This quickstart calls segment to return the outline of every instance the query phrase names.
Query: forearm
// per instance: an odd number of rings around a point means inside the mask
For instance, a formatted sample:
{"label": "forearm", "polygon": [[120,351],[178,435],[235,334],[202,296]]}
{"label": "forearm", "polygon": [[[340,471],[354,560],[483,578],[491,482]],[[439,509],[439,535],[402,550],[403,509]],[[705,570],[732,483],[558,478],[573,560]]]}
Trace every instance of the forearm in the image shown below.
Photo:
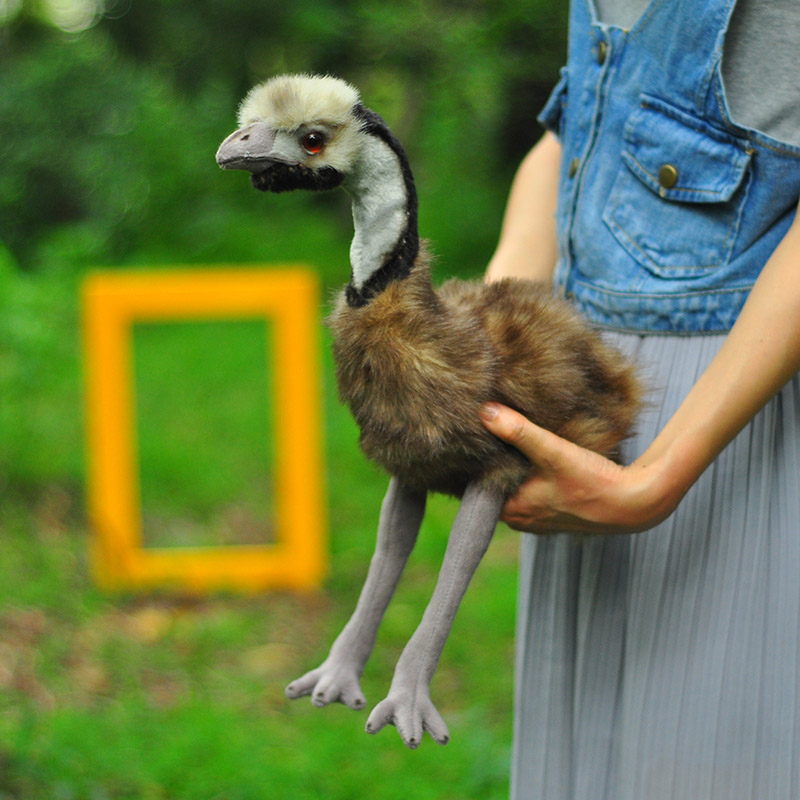
{"label": "forearm", "polygon": [[531,423],[515,411],[501,406],[486,406],[481,416],[491,431],[523,452],[536,467],[532,475],[506,504],[501,518],[519,530],[546,532],[570,530],[599,533],[617,533],[647,530],[669,516],[704,470],[774,394],[800,369],[800,221],[795,223],[763,269],[736,324],[726,338],[720,350],[675,413],[650,446],[631,466],[623,467],[575,445]]}
{"label": "forearm", "polygon": [[548,132],[528,154],[520,166],[512,186],[497,248],[487,270],[486,279],[491,281],[506,277],[516,277],[550,283],[556,259],[556,240],[555,217],[561,147],[557,139]]}
{"label": "forearm", "polygon": [[795,222],[763,269],[740,316],[717,355],[689,393],[678,410],[635,465],[644,468],[659,465],[672,477],[663,476],[669,491],[683,494],[742,428],[800,367],[800,222]]}

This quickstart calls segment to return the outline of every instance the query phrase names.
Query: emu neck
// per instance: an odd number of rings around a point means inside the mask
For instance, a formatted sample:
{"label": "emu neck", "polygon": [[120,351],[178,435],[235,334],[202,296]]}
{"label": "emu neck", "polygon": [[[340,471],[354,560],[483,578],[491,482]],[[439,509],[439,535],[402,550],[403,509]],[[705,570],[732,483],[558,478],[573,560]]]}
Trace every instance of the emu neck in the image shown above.
{"label": "emu neck", "polygon": [[355,306],[362,306],[394,280],[404,278],[409,274],[418,250],[417,215],[417,198],[408,164],[403,153],[382,137],[368,134],[359,164],[345,183],[346,190],[351,194],[354,225],[354,235],[350,250],[352,276],[347,291],[348,304]]}

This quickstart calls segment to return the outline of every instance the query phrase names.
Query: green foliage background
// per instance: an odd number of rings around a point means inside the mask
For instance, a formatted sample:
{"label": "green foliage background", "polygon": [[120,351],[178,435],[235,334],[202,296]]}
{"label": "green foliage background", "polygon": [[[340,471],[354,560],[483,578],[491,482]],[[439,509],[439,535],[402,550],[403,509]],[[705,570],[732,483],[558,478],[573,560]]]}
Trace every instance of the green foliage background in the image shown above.
{"label": "green foliage background", "polygon": [[[419,186],[421,234],[434,242],[437,278],[480,275],[496,241],[506,194],[517,163],[540,134],[535,119],[563,61],[566,5],[545,0],[447,0],[388,3],[375,0],[110,0],[8,0],[0,3],[0,576],[0,798],[400,798],[428,798],[503,797],[507,790],[516,537],[501,530],[466,599],[434,685],[438,704],[451,725],[452,744],[406,753],[393,731],[365,738],[362,718],[340,707],[320,711],[282,699],[282,685],[319,659],[352,608],[368,562],[384,478],[358,454],[356,429],[336,400],[327,341],[323,376],[332,568],[322,596],[186,599],[108,597],[92,587],[86,562],[85,473],[79,286],[88,269],[186,264],[307,263],[320,272],[327,297],[348,275],[349,207],[343,194],[269,197],[253,192],[244,176],[219,172],[213,159],[218,142],[233,129],[238,101],[253,83],[282,71],[333,72],[358,86],[366,103],[384,116],[407,147]],[[270,508],[259,466],[270,460],[262,419],[271,411],[252,391],[265,376],[253,363],[261,346],[250,328],[233,325],[204,331],[188,326],[137,331],[136,342],[144,510],[153,530],[175,544],[246,538]],[[430,594],[454,508],[450,500],[433,500],[418,550],[388,615],[364,684],[370,703],[385,693],[394,662]],[[186,437],[164,435],[172,419],[185,412]]]}

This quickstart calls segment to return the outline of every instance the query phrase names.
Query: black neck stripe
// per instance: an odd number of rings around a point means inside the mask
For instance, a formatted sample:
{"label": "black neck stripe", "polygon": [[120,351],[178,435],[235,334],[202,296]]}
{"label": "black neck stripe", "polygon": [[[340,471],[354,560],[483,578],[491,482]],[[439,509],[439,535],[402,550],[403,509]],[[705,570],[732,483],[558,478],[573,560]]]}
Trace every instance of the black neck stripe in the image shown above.
{"label": "black neck stripe", "polygon": [[363,306],[374,296],[387,287],[391,281],[407,277],[411,270],[419,250],[418,217],[418,200],[412,172],[406,154],[399,141],[390,130],[381,116],[359,103],[354,109],[355,116],[362,121],[362,128],[365,133],[376,136],[386,143],[396,156],[400,165],[406,196],[407,223],[392,252],[381,267],[371,276],[359,291],[351,282],[346,289],[346,296],[348,304],[355,307]]}

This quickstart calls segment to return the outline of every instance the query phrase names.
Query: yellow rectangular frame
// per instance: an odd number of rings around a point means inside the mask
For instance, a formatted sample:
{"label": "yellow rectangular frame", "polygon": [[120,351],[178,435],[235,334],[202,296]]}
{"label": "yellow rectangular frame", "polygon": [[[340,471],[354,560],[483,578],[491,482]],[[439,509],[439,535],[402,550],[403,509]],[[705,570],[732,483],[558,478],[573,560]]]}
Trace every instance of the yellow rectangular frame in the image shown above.
{"label": "yellow rectangular frame", "polygon": [[[155,588],[191,592],[222,590],[311,589],[318,587],[327,568],[327,547],[323,508],[320,395],[319,322],[319,287],[315,274],[301,268],[218,268],[212,269],[178,269],[161,271],[101,272],[88,276],[83,285],[83,308],[89,471],[88,500],[93,532],[92,569],[98,584],[107,589]],[[134,322],[263,317],[273,325],[272,367],[274,372],[275,504],[277,542],[271,545],[182,548],[147,548],[142,542],[135,415],[132,340]]]}

